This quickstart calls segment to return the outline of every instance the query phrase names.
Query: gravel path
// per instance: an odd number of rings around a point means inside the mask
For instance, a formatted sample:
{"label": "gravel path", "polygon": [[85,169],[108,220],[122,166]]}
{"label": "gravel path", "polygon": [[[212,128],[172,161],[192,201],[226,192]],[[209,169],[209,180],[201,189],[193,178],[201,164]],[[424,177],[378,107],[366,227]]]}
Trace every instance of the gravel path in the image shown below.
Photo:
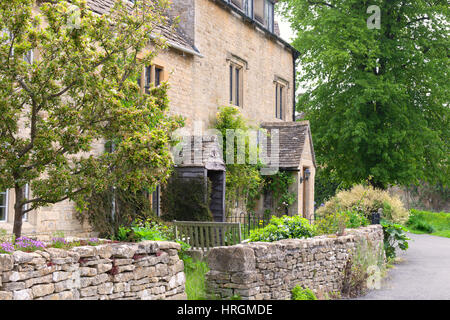
{"label": "gravel path", "polygon": [[381,289],[371,291],[365,296],[357,300],[450,300],[450,238],[439,237],[427,235],[408,234],[409,238],[413,239],[409,243],[409,249],[405,252],[399,252],[398,256],[403,260],[388,271],[388,275],[383,282]]}

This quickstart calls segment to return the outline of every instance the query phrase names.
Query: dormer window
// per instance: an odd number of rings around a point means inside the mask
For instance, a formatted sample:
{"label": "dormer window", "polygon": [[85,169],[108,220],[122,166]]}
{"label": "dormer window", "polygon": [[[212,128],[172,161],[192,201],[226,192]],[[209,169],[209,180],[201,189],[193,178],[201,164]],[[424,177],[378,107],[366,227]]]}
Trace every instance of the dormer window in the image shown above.
{"label": "dormer window", "polygon": [[225,0],[245,13],[249,17],[253,19],[258,22],[271,32],[274,32],[274,4],[273,0]]}

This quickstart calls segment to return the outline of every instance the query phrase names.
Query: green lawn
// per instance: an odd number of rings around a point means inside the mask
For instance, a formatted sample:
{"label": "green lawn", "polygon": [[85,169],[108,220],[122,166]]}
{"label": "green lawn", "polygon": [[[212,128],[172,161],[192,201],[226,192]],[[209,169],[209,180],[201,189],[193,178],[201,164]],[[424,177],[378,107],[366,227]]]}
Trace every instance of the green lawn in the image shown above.
{"label": "green lawn", "polygon": [[410,217],[406,225],[410,232],[418,234],[428,234],[437,236],[446,237],[450,238],[450,213],[442,212],[439,213],[427,211],[421,211],[413,209],[411,211]]}

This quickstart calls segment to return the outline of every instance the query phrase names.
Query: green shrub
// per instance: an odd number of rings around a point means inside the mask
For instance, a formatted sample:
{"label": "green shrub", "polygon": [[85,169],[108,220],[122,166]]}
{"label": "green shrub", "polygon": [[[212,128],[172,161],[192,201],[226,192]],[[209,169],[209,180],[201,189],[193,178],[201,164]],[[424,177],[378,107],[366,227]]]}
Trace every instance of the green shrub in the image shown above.
{"label": "green shrub", "polygon": [[309,238],[315,236],[315,228],[310,224],[308,220],[303,218],[300,216],[287,216],[277,217],[273,216],[268,225],[261,229],[256,229],[251,231],[250,236],[250,241],[258,241],[271,242],[280,240],[284,239],[295,238]]}
{"label": "green shrub", "polygon": [[403,226],[398,224],[396,224],[382,219],[381,224],[383,228],[384,236],[384,248],[387,259],[394,259],[396,256],[396,249],[398,248],[402,250],[407,250],[409,246],[408,242],[409,238],[408,238],[406,233],[407,229]]}
{"label": "green shrub", "polygon": [[372,289],[379,288],[382,276],[386,270],[385,263],[385,256],[384,247],[381,245],[376,249],[371,241],[363,240],[356,244],[355,251],[348,260],[344,269],[344,275],[342,289],[342,294],[347,297],[355,297],[363,295],[368,288]]}
{"label": "green shrub", "polygon": [[145,241],[165,241],[174,240],[174,236],[171,228],[166,225],[152,219],[140,220],[142,219],[136,219],[130,227],[124,226],[119,227],[116,237],[112,237],[112,239],[120,241],[136,242]]}
{"label": "green shrub", "polygon": [[[143,220],[154,217],[155,215],[151,208],[151,204],[148,198],[148,193],[144,191],[134,193],[130,191],[115,189],[111,189],[104,192],[92,194],[86,201],[89,204],[86,213],[77,213],[76,217],[81,222],[87,219],[89,223],[101,238],[110,238],[118,235],[119,226],[125,226],[130,227],[133,222],[137,219]],[[115,210],[114,217],[111,213]]]}
{"label": "green shrub", "polygon": [[163,187],[162,185],[161,200],[161,208],[162,214],[161,218],[167,221],[171,221],[175,220],[182,221],[212,221],[213,219],[210,208],[211,190],[211,184],[208,179],[206,186],[203,178],[191,178],[189,179],[181,178],[176,172]]}
{"label": "green shrub", "polygon": [[354,210],[346,210],[348,211],[337,212],[327,215],[318,219],[315,224],[317,234],[332,234],[343,235],[345,228],[358,228],[362,226],[366,226],[370,224],[369,220],[362,214]]}
{"label": "green shrub", "polygon": [[322,206],[316,210],[316,217],[322,217],[337,212],[349,210],[355,210],[366,215],[369,219],[372,212],[378,212],[379,208],[383,210],[383,214],[382,218],[397,223],[404,223],[408,220],[409,212],[404,208],[403,204],[399,198],[391,195],[388,192],[368,186],[356,185],[350,190],[344,190],[339,192]]}
{"label": "green shrub", "polygon": [[318,300],[316,296],[313,291],[308,288],[304,288],[299,285],[298,285],[294,287],[291,292],[292,294],[292,300]]}
{"label": "green shrub", "polygon": [[446,236],[450,231],[450,213],[440,212],[441,213],[426,211],[421,211],[413,209],[410,212],[410,216],[408,222],[407,220],[406,226],[413,232],[426,233],[441,236]]}

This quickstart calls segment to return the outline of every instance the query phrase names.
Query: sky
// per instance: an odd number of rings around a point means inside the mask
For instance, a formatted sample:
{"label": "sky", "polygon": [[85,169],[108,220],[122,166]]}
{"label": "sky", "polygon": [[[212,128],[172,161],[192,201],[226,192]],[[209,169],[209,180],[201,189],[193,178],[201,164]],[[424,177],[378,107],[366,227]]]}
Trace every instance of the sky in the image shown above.
{"label": "sky", "polygon": [[292,31],[288,22],[284,20],[281,16],[277,14],[275,19],[277,20],[279,25],[280,29],[281,38],[290,43],[294,35],[293,31]]}

